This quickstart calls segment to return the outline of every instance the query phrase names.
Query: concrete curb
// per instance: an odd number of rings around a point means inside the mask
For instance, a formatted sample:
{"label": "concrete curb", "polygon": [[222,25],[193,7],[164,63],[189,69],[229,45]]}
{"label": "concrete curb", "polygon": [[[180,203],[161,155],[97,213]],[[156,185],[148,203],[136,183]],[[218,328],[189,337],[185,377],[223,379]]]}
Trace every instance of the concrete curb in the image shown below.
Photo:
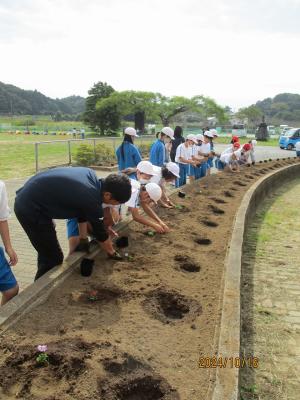
{"label": "concrete curb", "polygon": [[[248,222],[254,215],[258,207],[266,196],[274,190],[283,180],[287,181],[295,178],[297,173],[300,177],[300,164],[292,164],[268,174],[257,181],[246,193],[243,198],[235,218],[232,236],[225,260],[223,301],[219,341],[217,358],[223,361],[240,357],[240,285],[242,253],[245,228]],[[223,368],[217,367],[216,374],[216,381],[213,393],[212,400],[238,400],[239,392],[239,369],[231,366],[231,362],[227,361],[227,367]]]}

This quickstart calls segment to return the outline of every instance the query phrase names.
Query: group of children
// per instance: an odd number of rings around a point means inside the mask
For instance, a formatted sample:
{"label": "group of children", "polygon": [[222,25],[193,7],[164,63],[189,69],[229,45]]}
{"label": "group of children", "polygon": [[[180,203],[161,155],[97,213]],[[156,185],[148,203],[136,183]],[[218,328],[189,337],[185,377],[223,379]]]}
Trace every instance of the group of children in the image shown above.
{"label": "group of children", "polygon": [[[255,164],[254,152],[256,143],[254,140],[241,146],[237,137],[233,137],[231,144],[223,153],[217,154],[214,149],[214,141],[218,136],[216,130],[211,129],[197,135],[189,134],[185,140],[177,140],[177,149],[171,146],[175,133],[171,127],[164,127],[151,147],[149,160],[143,160],[138,149],[134,144],[134,139],[137,135],[135,128],[125,128],[123,144],[115,151],[118,159],[119,175],[111,174],[105,179],[98,179],[94,171],[87,168],[59,168],[38,174],[29,179],[17,193],[15,204],[15,214],[38,254],[38,269],[35,279],[39,278],[53,267],[62,263],[63,255],[56,236],[54,219],[66,219],[70,253],[79,250],[86,250],[89,242],[88,235],[96,239],[107,254],[112,258],[116,255],[112,240],[117,234],[113,227],[123,218],[124,210],[130,213],[133,220],[161,234],[169,232],[171,228],[156,213],[154,205],[170,208],[175,206],[168,196],[167,184],[179,187],[187,183],[187,178],[191,181],[199,179],[210,174],[210,170],[215,162],[216,169],[238,171],[241,164],[248,162],[249,156]],[[3,304],[18,293],[18,285],[10,267],[17,263],[17,256],[11,245],[7,221],[9,210],[4,182],[0,182],[0,233],[9,261],[5,258],[3,249],[0,247],[0,288]],[[171,148],[175,155],[175,162],[169,160]]]}
{"label": "group of children", "polygon": [[[118,161],[119,173],[127,175],[130,179],[132,190],[131,198],[125,204],[125,208],[131,215],[133,220],[154,230],[158,233],[166,233],[170,230],[167,224],[160,219],[152,205],[157,203],[163,207],[170,208],[175,206],[167,195],[166,184],[178,187],[185,185],[188,177],[190,182],[209,175],[214,163],[217,169],[224,170],[238,171],[240,165],[248,162],[249,156],[252,163],[255,163],[254,150],[257,141],[253,140],[248,143],[241,145],[237,136],[232,137],[231,145],[220,154],[215,152],[213,140],[219,136],[215,129],[208,129],[202,134],[189,134],[186,138],[179,142],[175,151],[175,162],[170,161],[170,153],[175,148],[171,146],[174,139],[174,130],[169,127],[164,127],[157,135],[157,139],[151,146],[149,157],[149,161],[143,160],[138,148],[134,143],[134,139],[139,136],[134,128],[129,127],[125,129],[123,142],[116,151]],[[91,229],[82,229],[75,218],[67,222],[70,253],[82,248],[81,244],[87,243],[87,233],[92,234]],[[120,221],[123,214],[119,206],[118,209],[108,208],[103,204],[106,228],[112,237],[117,236],[112,226]],[[147,200],[144,199],[143,191],[147,194]]]}

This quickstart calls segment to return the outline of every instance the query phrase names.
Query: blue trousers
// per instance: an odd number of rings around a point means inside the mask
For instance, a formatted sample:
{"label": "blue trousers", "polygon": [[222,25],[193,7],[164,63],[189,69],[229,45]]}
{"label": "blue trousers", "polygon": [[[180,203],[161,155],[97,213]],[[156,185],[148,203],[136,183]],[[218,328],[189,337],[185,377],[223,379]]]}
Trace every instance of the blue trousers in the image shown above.
{"label": "blue trousers", "polygon": [[186,179],[189,172],[189,164],[186,164],[178,163],[180,171],[179,172],[180,178],[177,178],[176,181],[176,185],[175,183],[176,188],[177,188],[186,184]]}

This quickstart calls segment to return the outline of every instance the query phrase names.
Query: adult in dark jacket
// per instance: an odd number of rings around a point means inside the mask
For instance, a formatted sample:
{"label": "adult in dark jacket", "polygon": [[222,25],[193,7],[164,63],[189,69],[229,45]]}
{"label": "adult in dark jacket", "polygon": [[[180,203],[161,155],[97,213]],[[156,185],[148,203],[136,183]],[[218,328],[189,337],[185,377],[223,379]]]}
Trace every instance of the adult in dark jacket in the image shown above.
{"label": "adult in dark jacket", "polygon": [[38,268],[35,280],[57,265],[61,264],[63,260],[63,254],[57,238],[53,219],[66,219],[77,218],[78,222],[89,222],[93,229],[94,236],[106,253],[112,256],[115,252],[103,223],[103,214],[102,203],[116,205],[127,202],[131,195],[131,186],[129,178],[124,175],[111,174],[105,179],[98,179],[94,171],[88,168],[78,167],[74,168],[56,168],[36,175],[30,178],[21,189],[17,191],[15,202],[15,214],[38,254],[37,264]]}
{"label": "adult in dark jacket", "polygon": [[174,130],[174,139],[171,144],[172,144],[171,150],[170,153],[170,157],[172,162],[176,162],[175,161],[176,152],[177,148],[180,144],[185,142],[185,138],[183,136],[183,132],[181,127],[180,126],[176,126]]}

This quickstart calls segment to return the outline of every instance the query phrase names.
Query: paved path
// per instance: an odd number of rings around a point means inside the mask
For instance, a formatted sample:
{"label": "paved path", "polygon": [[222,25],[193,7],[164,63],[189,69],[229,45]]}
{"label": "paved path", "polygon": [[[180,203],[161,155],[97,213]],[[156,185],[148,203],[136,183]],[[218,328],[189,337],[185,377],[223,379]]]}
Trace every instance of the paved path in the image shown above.
{"label": "paved path", "polygon": [[[19,257],[19,264],[13,269],[18,280],[21,290],[25,289],[33,280],[36,270],[36,254],[24,232],[13,214],[9,222],[12,240],[12,241]],[[296,152],[290,152],[274,147],[257,146],[257,159],[273,158],[282,157],[293,156]],[[22,186],[27,179],[13,179],[5,181],[7,187],[10,207],[13,210],[14,199],[16,190]],[[57,231],[58,237],[65,255],[68,253],[68,247],[66,237],[65,221],[56,221]],[[229,145],[217,145],[215,150],[221,151]],[[98,175],[103,177],[109,174],[107,173],[98,171]]]}
{"label": "paved path", "polygon": [[[243,399],[300,400],[300,394],[300,255],[300,178],[290,183],[282,186],[271,199],[267,200],[249,230],[246,237],[247,242],[244,254],[243,266],[242,303],[242,349],[248,355],[259,357],[260,363],[259,369],[243,371],[241,375],[241,386],[244,387]],[[256,386],[257,398],[252,392]]]}

